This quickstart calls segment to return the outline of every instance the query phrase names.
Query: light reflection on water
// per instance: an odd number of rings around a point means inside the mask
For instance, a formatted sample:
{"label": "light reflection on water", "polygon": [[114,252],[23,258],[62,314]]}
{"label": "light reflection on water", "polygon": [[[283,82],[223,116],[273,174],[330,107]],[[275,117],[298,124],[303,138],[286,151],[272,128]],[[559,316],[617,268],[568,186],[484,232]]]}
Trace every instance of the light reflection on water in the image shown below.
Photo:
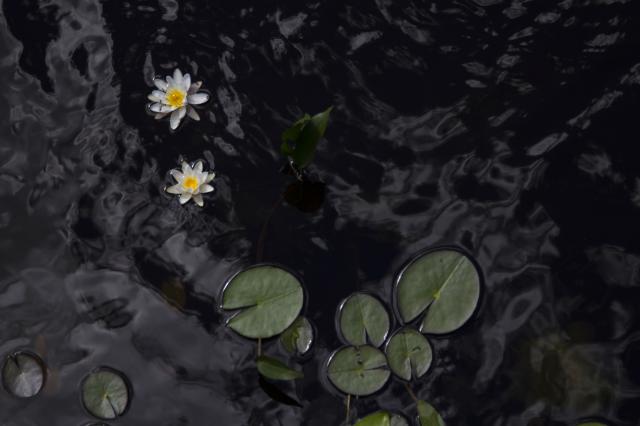
{"label": "light reflection on water", "polygon": [[[434,368],[414,390],[437,407],[450,424],[522,425],[572,424],[580,417],[599,416],[621,425],[634,425],[638,417],[638,316],[637,171],[633,141],[635,89],[638,83],[638,5],[632,2],[377,1],[366,6],[356,2],[292,2],[288,5],[145,0],[136,2],[55,0],[48,2],[3,0],[0,21],[0,248],[0,354],[27,347],[41,355],[50,369],[44,394],[32,401],[19,401],[0,391],[0,421],[3,425],[82,424],[91,421],[80,405],[79,384],[88,371],[105,364],[126,373],[133,385],[134,401],[120,424],[183,424],[316,425],[339,424],[344,417],[343,402],[322,387],[321,366],[339,343],[332,323],[338,302],[355,290],[367,289],[388,301],[395,272],[417,251],[438,245],[459,245],[474,255],[485,276],[482,303],[471,324],[451,337],[434,339]],[[259,387],[254,367],[255,345],[226,331],[216,302],[227,277],[255,260],[263,227],[262,260],[284,264],[303,277],[309,296],[306,314],[319,328],[313,358],[302,366],[306,378],[287,390],[302,402],[302,409],[274,403]],[[292,178],[280,174],[279,132],[302,112],[317,111],[333,103],[333,121],[309,174],[326,185],[323,204],[309,213],[278,200]],[[205,81],[213,96],[201,123],[188,123],[173,135],[143,110],[152,77],[179,66]],[[162,192],[167,171],[182,157],[215,162],[216,190],[202,208],[182,206]],[[356,402],[360,414],[382,407],[413,415],[412,401],[397,382],[376,396]]]}

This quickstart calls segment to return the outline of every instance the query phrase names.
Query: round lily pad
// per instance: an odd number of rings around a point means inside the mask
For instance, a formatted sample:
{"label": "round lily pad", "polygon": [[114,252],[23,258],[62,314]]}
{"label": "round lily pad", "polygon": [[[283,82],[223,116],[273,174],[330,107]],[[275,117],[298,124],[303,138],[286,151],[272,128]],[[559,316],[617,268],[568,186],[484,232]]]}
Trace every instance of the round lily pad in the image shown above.
{"label": "round lily pad", "polygon": [[420,426],[446,426],[444,421],[440,415],[434,407],[425,401],[420,400],[417,402],[418,418]]}
{"label": "round lily pad", "polygon": [[100,368],[87,376],[82,383],[82,402],[87,411],[94,416],[101,419],[114,419],[123,415],[128,407],[130,399],[130,391],[124,375],[118,371],[108,368]]}
{"label": "round lily pad", "polygon": [[294,354],[303,355],[308,352],[313,342],[314,332],[312,325],[305,317],[300,316],[281,334],[280,339],[282,345],[287,352]]}
{"label": "round lily pad", "polygon": [[302,308],[304,298],[302,286],[296,277],[289,272],[279,267],[268,265],[258,265],[245,270],[234,276],[225,287],[222,299],[222,308],[228,310],[240,310],[237,314],[230,318],[227,325],[242,336],[255,339],[272,337],[281,333],[291,325],[298,316]]}
{"label": "round lily pad", "polygon": [[378,349],[367,345],[357,347],[347,347],[340,349],[333,354],[328,364],[328,377],[335,387],[346,394],[357,396],[364,396],[372,394],[381,389],[385,384],[390,376],[385,355]]}
{"label": "round lily pad", "polygon": [[432,349],[427,339],[416,330],[409,328],[404,328],[394,334],[389,340],[385,349],[389,365],[393,373],[405,380],[410,381],[412,377],[416,379],[424,375],[428,370],[432,361]]}
{"label": "round lily pad", "polygon": [[390,426],[390,418],[391,418],[389,413],[385,411],[377,411],[379,412],[372,413],[357,421],[354,426]]}
{"label": "round lily pad", "polygon": [[480,278],[476,268],[469,258],[460,252],[452,250],[440,250],[427,253],[412,261],[398,276],[396,288],[396,301],[398,310],[403,321],[410,322],[427,310],[420,329],[424,333],[442,334],[451,332],[461,327],[472,315],[479,301],[480,289]]}
{"label": "round lily pad", "polygon": [[339,322],[341,333],[347,343],[358,346],[370,343],[374,346],[378,347],[382,345],[387,336],[390,325],[389,315],[383,304],[376,298],[370,295],[363,293],[355,293],[347,298],[342,304],[339,310]]}
{"label": "round lily pad", "polygon": [[43,361],[34,354],[26,352],[18,352],[7,357],[3,366],[2,373],[2,379],[5,389],[11,394],[20,398],[28,398],[36,396],[42,390],[45,380],[45,369]]}

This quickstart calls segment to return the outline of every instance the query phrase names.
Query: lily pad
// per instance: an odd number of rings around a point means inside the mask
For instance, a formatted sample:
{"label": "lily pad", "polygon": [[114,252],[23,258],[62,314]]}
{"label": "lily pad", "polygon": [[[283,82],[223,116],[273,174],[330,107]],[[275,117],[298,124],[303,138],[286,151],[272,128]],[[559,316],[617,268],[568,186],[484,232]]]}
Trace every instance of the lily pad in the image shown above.
{"label": "lily pad", "polygon": [[129,388],[122,373],[106,368],[102,368],[93,372],[86,377],[82,384],[82,398],[83,404],[87,411],[94,416],[101,419],[114,419],[123,415],[128,407],[130,398]]}
{"label": "lily pad", "polygon": [[427,339],[416,330],[409,328],[404,328],[393,335],[389,340],[385,349],[389,365],[393,373],[405,380],[410,381],[412,377],[416,379],[424,375],[428,370],[432,361],[432,349]]}
{"label": "lily pad", "polygon": [[380,411],[369,415],[357,421],[354,426],[390,426],[390,418],[391,418],[389,413],[385,411]]}
{"label": "lily pad", "polygon": [[340,349],[334,353],[329,362],[328,367],[328,377],[333,384],[338,389],[346,394],[357,396],[364,396],[372,394],[381,389],[386,383],[390,376],[385,355],[379,350],[371,346],[365,345],[358,347],[347,347]]}
{"label": "lily pad", "polygon": [[390,323],[388,312],[380,301],[373,296],[363,293],[355,293],[346,299],[341,306],[339,313],[339,319],[340,329],[345,340],[350,344],[357,346],[369,343],[377,347],[381,346],[386,338],[389,331]]}
{"label": "lily pad", "polygon": [[280,339],[282,345],[287,352],[294,354],[303,355],[308,352],[313,342],[314,332],[311,324],[305,317],[300,316],[281,334]]}
{"label": "lily pad", "polygon": [[36,355],[25,352],[18,352],[6,358],[2,371],[2,378],[5,389],[11,394],[20,398],[28,398],[36,396],[42,390],[45,379],[45,375],[44,364]]}
{"label": "lily pad", "polygon": [[287,271],[279,267],[267,265],[262,265],[249,268],[239,273],[232,278],[224,289],[223,296],[222,308],[228,310],[241,310],[228,321],[227,325],[242,336],[250,338],[269,338],[281,333],[291,325],[298,316],[303,306],[303,290],[297,278]]}
{"label": "lily pad", "polygon": [[402,416],[397,414],[391,414],[390,425],[391,426],[409,426],[409,424],[407,420]]}
{"label": "lily pad", "polygon": [[418,416],[420,426],[446,426],[444,421],[434,407],[424,401],[421,400],[417,402]]}
{"label": "lily pad", "polygon": [[479,301],[480,289],[480,279],[477,269],[468,257],[458,251],[450,250],[440,250],[428,253],[411,262],[399,275],[396,288],[396,302],[401,317],[404,322],[411,322],[429,308],[420,328],[421,332],[426,333],[442,334],[451,332],[461,327],[472,315]]}
{"label": "lily pad", "polygon": [[257,368],[260,374],[265,377],[274,380],[295,380],[303,377],[303,373],[292,369],[277,359],[265,356],[260,356],[257,360]]}

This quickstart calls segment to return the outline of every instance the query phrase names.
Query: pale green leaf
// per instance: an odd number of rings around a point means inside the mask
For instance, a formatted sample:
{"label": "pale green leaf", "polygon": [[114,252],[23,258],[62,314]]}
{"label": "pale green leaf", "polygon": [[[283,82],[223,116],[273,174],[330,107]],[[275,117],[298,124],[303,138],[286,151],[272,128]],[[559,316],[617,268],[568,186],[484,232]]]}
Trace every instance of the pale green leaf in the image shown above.
{"label": "pale green leaf", "polygon": [[328,369],[328,376],[330,380],[334,385],[338,389],[346,394],[361,396],[369,395],[376,392],[384,386],[390,375],[387,364],[385,355],[379,350],[373,347],[367,345],[358,347],[346,347],[341,349],[334,353],[329,362]]}
{"label": "pale green leaf", "polygon": [[383,344],[389,330],[390,322],[388,312],[379,300],[370,295],[362,293],[355,293],[346,299],[342,305],[339,312],[339,321],[341,332],[345,340],[349,343],[356,346],[363,345],[369,343],[377,347]]}
{"label": "pale green leaf", "polygon": [[303,377],[302,373],[290,368],[279,360],[266,356],[260,356],[257,360],[257,369],[261,375],[267,378],[275,380],[295,380]]}
{"label": "pale green leaf", "polygon": [[395,333],[389,340],[385,349],[389,365],[393,373],[405,380],[417,379],[424,375],[428,370],[432,361],[432,350],[426,338],[416,330],[409,328],[405,328]]}

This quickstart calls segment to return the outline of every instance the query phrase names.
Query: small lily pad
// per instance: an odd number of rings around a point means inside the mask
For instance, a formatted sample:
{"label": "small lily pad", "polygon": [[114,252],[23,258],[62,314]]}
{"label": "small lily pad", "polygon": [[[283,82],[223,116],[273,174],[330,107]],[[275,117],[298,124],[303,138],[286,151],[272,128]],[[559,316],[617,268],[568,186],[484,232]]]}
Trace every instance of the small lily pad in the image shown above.
{"label": "small lily pad", "polygon": [[341,333],[347,343],[357,346],[369,343],[377,347],[381,346],[386,338],[389,331],[390,323],[388,312],[380,301],[376,298],[370,295],[363,293],[355,293],[347,298],[341,306],[339,313],[339,321]]}
{"label": "small lily pad", "polygon": [[420,426],[446,426],[444,421],[434,407],[424,401],[421,400],[417,402],[418,416]]}
{"label": "small lily pad", "polygon": [[409,424],[407,420],[403,416],[396,414],[391,414],[390,425],[391,426],[409,426]]}
{"label": "small lily pad", "polygon": [[282,345],[287,352],[294,354],[303,355],[309,351],[313,341],[314,330],[310,322],[305,317],[300,316],[281,334],[280,339]]}
{"label": "small lily pad", "polygon": [[82,398],[83,404],[87,411],[94,416],[101,419],[114,419],[123,415],[128,407],[130,398],[129,388],[124,377],[120,372],[107,368],[102,368],[93,372],[86,377],[82,384]]}
{"label": "small lily pad", "polygon": [[273,380],[293,380],[303,378],[303,374],[300,372],[292,369],[277,359],[266,356],[260,356],[257,360],[257,369],[262,376]]}
{"label": "small lily pad", "polygon": [[416,330],[409,328],[404,328],[393,335],[389,340],[385,349],[389,365],[393,373],[405,380],[410,381],[412,377],[416,379],[424,375],[428,370],[432,361],[432,349],[427,339]]}
{"label": "small lily pad", "polygon": [[398,310],[404,322],[411,322],[429,308],[420,328],[421,332],[426,333],[442,334],[451,332],[461,327],[472,315],[479,301],[480,289],[480,279],[477,269],[467,256],[457,251],[451,250],[440,250],[428,253],[411,262],[399,275],[396,288],[396,299]]}
{"label": "small lily pad", "polygon": [[228,321],[227,325],[242,336],[255,339],[272,337],[281,333],[291,325],[298,316],[303,306],[303,289],[297,278],[287,271],[279,267],[267,265],[262,265],[249,268],[239,273],[232,278],[224,289],[223,296],[222,308],[228,310],[241,310]]}
{"label": "small lily pad", "polygon": [[385,411],[380,411],[369,415],[357,421],[354,426],[390,426],[390,414]]}
{"label": "small lily pad", "polygon": [[328,367],[328,377],[333,384],[338,389],[346,394],[357,396],[365,396],[375,393],[385,385],[390,375],[387,365],[386,357],[381,351],[371,346],[365,345],[358,347],[347,347],[340,349],[334,353],[329,362]]}
{"label": "small lily pad", "polygon": [[2,378],[5,389],[11,394],[20,398],[28,398],[36,396],[42,390],[45,379],[45,374],[44,363],[36,355],[26,352],[18,352],[6,358],[2,371]]}

